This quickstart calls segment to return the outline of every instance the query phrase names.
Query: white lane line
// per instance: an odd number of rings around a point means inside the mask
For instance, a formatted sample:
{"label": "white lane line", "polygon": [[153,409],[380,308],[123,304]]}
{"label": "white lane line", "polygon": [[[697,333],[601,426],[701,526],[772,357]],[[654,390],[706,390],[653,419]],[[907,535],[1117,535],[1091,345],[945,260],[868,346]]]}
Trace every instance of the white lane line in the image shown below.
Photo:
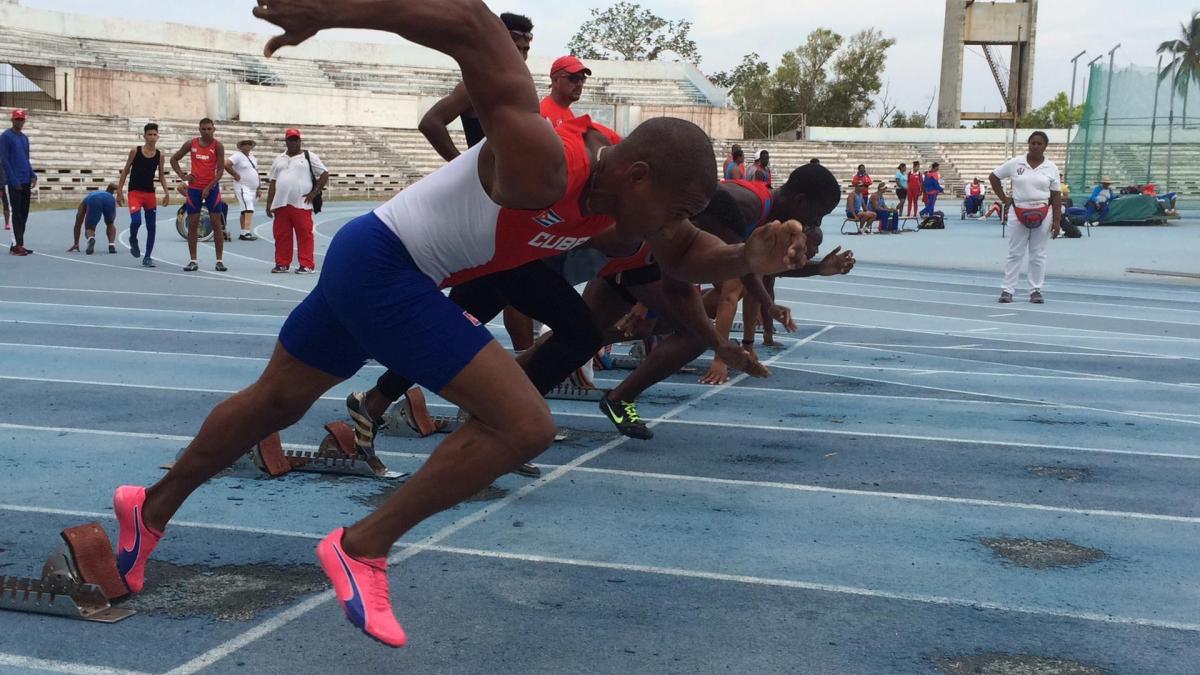
{"label": "white lane line", "polygon": [[[1039,379],[1081,381],[1102,381],[1108,383],[1142,383],[1171,385],[1167,383],[1148,382],[1121,377],[1080,373],[1072,375],[1043,375],[1028,373],[958,370],[869,365],[857,365],[811,361],[804,362],[782,362],[775,364],[782,369],[795,370],[805,367],[824,368],[844,370],[858,370],[906,373],[938,372],[946,374],[1013,378],[1020,379]],[[1049,372],[1072,372],[1027,366],[981,361],[973,361],[969,359],[957,359],[965,360],[997,367],[1006,367],[1012,369],[1020,369],[1041,370]],[[900,350],[890,349],[888,350],[876,350],[898,353],[906,353]],[[955,357],[938,357],[942,358],[957,358]],[[922,355],[909,353],[914,356]]]}
{"label": "white lane line", "polygon": [[[219,276],[197,276],[196,273],[170,272],[158,268],[152,269],[143,268],[139,264],[138,267],[117,265],[77,259],[44,253],[37,253],[33,255],[78,264],[92,265],[134,272],[145,275],[149,274],[175,276],[193,279],[218,281],[222,280],[232,283],[264,285],[253,281],[244,281],[238,278]],[[287,288],[280,285],[279,288]]]}
{"label": "white lane line", "polygon": [[[905,352],[910,349],[958,351],[967,351],[1051,355],[1070,357],[1085,357],[1090,359],[1103,358],[1115,358],[1161,360],[1183,360],[1188,357],[1157,355],[1149,355],[1122,353],[1109,353],[1105,351],[1084,347],[1087,351],[1010,349],[983,347],[978,344],[956,345],[949,346],[941,345],[928,345],[860,342],[850,341],[840,341],[827,343],[841,346],[880,347],[886,348],[890,351]],[[1012,364],[1007,364],[1025,368],[1031,366]],[[996,363],[985,361],[977,361],[981,363]]]}
{"label": "white lane line", "polygon": [[[1083,313],[1063,310],[1062,305],[1070,305],[1070,300],[1055,304],[1052,309],[1024,308],[1030,313],[1026,315],[1027,319],[1037,316],[1054,317],[1079,317],[1103,319],[1124,322],[1142,322],[1192,326],[1196,325],[1197,321],[1176,321],[1154,318],[1144,318]],[[917,303],[971,308],[978,309],[984,301],[968,303],[939,301],[922,298]],[[861,299],[861,294],[839,292],[826,290],[824,293],[830,296],[841,295]],[[821,306],[847,308],[847,304],[817,303],[807,301],[803,303]],[[897,297],[873,296],[881,299],[896,300],[911,299],[911,296]],[[1175,310],[1164,308],[1156,308],[1163,312],[1181,311],[1193,313],[1197,310]],[[949,315],[934,315],[947,319],[970,319]],[[810,298],[814,296],[812,289],[799,292]],[[867,311],[885,311],[867,307],[855,308]],[[1017,316],[1017,313],[998,315],[1001,316]],[[783,303],[790,302],[789,298],[782,298]],[[1042,324],[1027,324],[1033,326],[1039,326]],[[994,306],[994,301],[987,301]],[[1052,328],[1056,326],[1045,326]]]}
{"label": "white lane line", "polygon": [[212,330],[132,326],[109,324],[76,323],[60,322],[31,321],[18,319],[0,319],[0,323],[7,323],[23,325],[33,325],[101,329],[135,331],[146,331],[184,333],[209,334],[228,336],[245,336],[278,338],[278,332],[270,333],[258,333],[228,330]]}
{"label": "white lane line", "polygon": [[1005,317],[1018,316],[1018,313],[1003,313],[1005,314],[1000,314],[988,315],[988,318],[998,318]]}
{"label": "white lane line", "polygon": [[[1049,368],[1042,366],[998,363],[981,359],[962,356],[947,355],[936,358],[962,362],[979,366],[1001,367],[1011,370],[1026,370],[1047,372],[1073,376],[1082,376],[1076,379],[1086,380],[1099,379],[1112,382],[1130,382],[1169,387],[1176,387],[1177,383],[1138,379],[1122,376],[1114,376],[1064,369]],[[845,345],[855,349],[892,354],[919,355],[894,346],[874,347],[851,345]],[[945,371],[961,374],[985,374],[975,371]],[[988,372],[988,375],[1008,376],[1011,374]],[[1096,358],[1103,358],[1107,354],[1098,354]],[[1020,373],[1012,373],[1011,376],[1020,376]],[[1028,375],[1028,377],[1049,377],[1043,376]]]}
{"label": "white lane line", "polygon": [[765,488],[799,492],[906,501],[942,503],[993,508],[1003,508],[1085,516],[1145,520],[1200,525],[1200,517],[1150,513],[1065,507],[1021,502],[1014,502],[910,493],[834,488],[804,484],[769,481],[758,481],[600,468],[578,467],[575,472],[617,476],[648,480],[656,480],[700,483],[753,488]]}
{"label": "white lane line", "polygon": [[[621,436],[560,467],[491,504],[456,521],[402,551],[389,557],[389,563],[394,564],[410,558],[494,513],[514,503],[534,491],[568,474],[571,468],[584,464],[627,442],[630,438]],[[189,675],[216,663],[231,654],[268,635],[335,597],[331,589],[256,626],[245,633],[212,649],[171,671],[169,675]],[[662,417],[664,421],[682,413],[699,403],[748,377],[742,374],[700,396],[679,405]],[[834,326],[827,326],[782,352],[780,356],[816,338]],[[651,421],[648,426],[655,426],[658,421]]]}
{"label": "white lane line", "polygon": [[[222,279],[233,282],[253,284],[259,286],[277,288],[307,295],[312,288],[298,288],[264,281],[237,275],[230,272],[219,272],[200,269],[195,272],[185,272],[171,273],[178,275],[189,276],[193,278]],[[181,269],[183,264],[157,255],[153,258],[156,262],[174,265]],[[129,248],[128,239],[129,230],[125,229],[119,234],[118,240],[124,248]],[[231,256],[246,257],[230,252]]]}
{"label": "white lane line", "polygon": [[140,291],[102,290],[101,289],[29,286],[0,285],[0,289],[13,290],[57,291],[84,294],[85,293],[142,296],[172,298],[192,298],[209,300],[284,303],[294,306],[297,301],[293,299],[288,299],[257,297],[240,297],[216,295],[210,295],[175,293],[160,293]]}
{"label": "white lane line", "polygon": [[971,329],[964,332],[968,333],[979,333],[999,330],[999,327],[987,327],[981,328]]}
{"label": "white lane line", "polygon": [[73,675],[148,675],[148,673],[120,668],[113,668],[80,663],[30,657],[8,653],[0,653],[0,666],[47,672],[63,673]]}
{"label": "white lane line", "polygon": [[[542,467],[584,473],[646,479],[714,484],[753,488],[764,488],[837,495],[954,504],[995,508],[1007,508],[1089,516],[1150,520],[1200,525],[1200,517],[1150,513],[1065,507],[1021,502],[1013,502],[910,493],[844,488],[833,488],[808,484],[723,478],[640,471],[587,467],[576,464],[558,465],[539,463]],[[189,443],[193,440],[191,436],[62,427],[46,427],[5,423],[0,423],[0,429],[61,434],[77,433],[87,435],[158,440]],[[0,509],[76,515],[80,513],[37,507],[0,504]],[[428,458],[428,453],[415,453],[379,451],[380,456],[423,460]],[[284,443],[284,448],[309,451],[319,450],[319,445]],[[214,527],[229,529],[222,525]]]}
{"label": "white lane line", "polygon": [[[998,396],[994,394],[911,383],[878,378],[825,372],[802,367],[778,366],[784,369],[827,375],[832,375],[854,379],[903,386],[967,395],[984,396]],[[1193,421],[1153,415],[1146,415],[1117,410],[1055,401],[1054,406],[1058,408],[1102,413],[1110,415],[1119,415],[1185,424],[1195,424],[1200,425],[1200,421]],[[1047,401],[1016,396],[1007,395],[1011,400],[1027,403],[1049,403]]]}
{"label": "white lane line", "polygon": [[[1079,612],[950,597],[785,579],[711,572],[696,570],[505,552],[439,545],[397,544],[401,552],[392,556],[406,558],[423,551],[523,562],[661,575],[671,577],[814,591],[930,604],[958,606],[1061,618],[1081,619],[1086,621],[1200,632],[1200,624],[1157,620],[1089,612]],[[246,646],[331,599],[334,592],[325,591],[259,625],[236,640]],[[172,526],[188,527],[318,540],[326,535],[320,534],[180,521],[172,521]],[[7,510],[110,520],[114,518],[112,513],[46,509],[0,504],[0,510]],[[203,655],[169,672],[175,674],[193,673],[216,662]]]}
{"label": "white lane line", "polygon": [[42,307],[59,307],[92,310],[110,310],[123,313],[135,312],[150,313],[163,313],[193,315],[262,318],[269,318],[286,319],[288,315],[277,315],[257,313],[253,314],[245,313],[220,312],[196,310],[181,310],[158,308],[117,307],[113,306],[31,302],[19,301],[5,301],[3,305],[28,305]]}
{"label": "white lane line", "polygon": [[[648,423],[793,433],[807,433],[840,436],[893,439],[978,446],[1042,449],[1193,460],[1200,460],[1200,455],[1195,455],[1067,445],[968,438],[829,429],[820,428],[707,421],[666,419],[661,418],[643,418]],[[0,380],[11,380],[75,384],[94,386],[205,393],[232,394],[236,390],[225,390],[126,384],[76,380],[65,380],[0,376]],[[561,410],[552,410],[555,417],[569,417],[589,419],[608,419],[598,413],[580,413]],[[457,406],[439,403],[429,403],[431,408],[457,409]],[[319,399],[343,402],[344,396],[323,396]],[[72,431],[87,432],[86,428]]]}

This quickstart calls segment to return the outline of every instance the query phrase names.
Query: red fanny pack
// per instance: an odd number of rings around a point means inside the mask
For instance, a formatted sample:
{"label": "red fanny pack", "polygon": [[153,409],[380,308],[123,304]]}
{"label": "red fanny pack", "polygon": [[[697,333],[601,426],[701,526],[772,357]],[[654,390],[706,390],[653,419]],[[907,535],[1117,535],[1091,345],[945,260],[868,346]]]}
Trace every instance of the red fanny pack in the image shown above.
{"label": "red fanny pack", "polygon": [[1014,205],[1015,213],[1019,222],[1029,229],[1035,229],[1041,226],[1047,216],[1050,207],[1048,205],[1044,206],[1029,208],[1023,208]]}

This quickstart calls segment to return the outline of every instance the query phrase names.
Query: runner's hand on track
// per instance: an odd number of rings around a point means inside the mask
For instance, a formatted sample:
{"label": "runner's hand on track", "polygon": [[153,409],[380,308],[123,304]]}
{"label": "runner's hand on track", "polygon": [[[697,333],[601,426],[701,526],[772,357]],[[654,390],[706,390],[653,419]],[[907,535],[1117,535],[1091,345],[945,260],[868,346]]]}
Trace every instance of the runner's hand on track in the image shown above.
{"label": "runner's hand on track", "polygon": [[[722,365],[728,364],[728,366],[754,377],[765,378],[770,374],[767,368],[760,363],[753,351],[748,351],[735,341],[731,340],[716,348],[716,354]],[[719,362],[714,359],[714,365]]]}
{"label": "runner's hand on track", "polygon": [[[769,310],[771,317],[783,326],[788,333],[795,332],[797,328],[792,316],[790,309],[781,305],[776,304],[771,306]],[[768,344],[765,340],[763,344]]]}

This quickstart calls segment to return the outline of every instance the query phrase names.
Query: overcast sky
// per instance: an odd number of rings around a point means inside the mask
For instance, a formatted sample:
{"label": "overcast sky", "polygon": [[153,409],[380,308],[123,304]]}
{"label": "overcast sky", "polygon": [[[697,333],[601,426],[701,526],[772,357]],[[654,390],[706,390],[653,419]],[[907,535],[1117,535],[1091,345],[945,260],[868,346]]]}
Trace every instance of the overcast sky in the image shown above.
{"label": "overcast sky", "polygon": [[[801,44],[809,32],[822,26],[846,35],[872,26],[895,40],[882,79],[890,85],[890,96],[904,110],[925,110],[937,92],[945,0],[859,1],[845,4],[847,11],[830,12],[831,0],[759,0],[749,3],[732,0],[640,0],[640,4],[669,19],[689,19],[703,59],[701,69],[708,74],[735,66],[747,52],[756,51],[774,67],[781,54]],[[1180,26],[1200,4],[1200,0],[1040,0],[1037,38],[1034,103],[1039,106],[1059,91],[1070,91],[1071,80],[1070,58],[1085,48],[1089,53],[1080,65],[1120,42],[1116,64],[1155,65],[1157,44],[1178,35]],[[202,3],[168,0],[20,0],[26,6],[114,17],[135,17],[253,32],[271,32],[272,27],[250,16],[253,0],[206,0]],[[608,7],[616,0],[486,0],[495,12],[512,11],[529,15],[535,23],[534,53],[559,56],[577,27],[588,18],[590,7]],[[979,48],[972,47],[965,56],[964,110],[997,111],[1003,105]],[[367,32],[360,35],[341,33],[331,37],[387,42],[390,36]],[[1082,87],[1075,100],[1082,101]]]}

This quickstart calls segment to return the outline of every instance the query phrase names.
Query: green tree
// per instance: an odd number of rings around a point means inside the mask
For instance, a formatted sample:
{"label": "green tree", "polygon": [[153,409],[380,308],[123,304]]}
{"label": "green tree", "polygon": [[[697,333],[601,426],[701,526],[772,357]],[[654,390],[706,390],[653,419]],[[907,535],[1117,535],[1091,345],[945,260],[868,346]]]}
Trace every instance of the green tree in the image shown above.
{"label": "green tree", "polygon": [[893,128],[925,128],[928,123],[928,114],[915,111],[907,113],[900,111],[896,111],[886,123],[886,126]]}
{"label": "green tree", "polygon": [[[1034,109],[1019,118],[1018,126],[1022,128],[1051,128],[1060,129],[1078,123],[1082,120],[1084,108],[1083,104],[1070,108],[1067,92],[1061,91],[1050,100],[1042,106]],[[978,129],[994,128],[1011,128],[1010,124],[1000,121],[988,120],[979,122],[974,127]]]}
{"label": "green tree", "polygon": [[571,53],[584,59],[646,61],[660,60],[669,52],[685,61],[698,64],[700,57],[696,44],[689,36],[692,24],[685,20],[666,20],[635,3],[622,0],[606,10],[591,8],[591,18],[583,23],[567,45]]}
{"label": "green tree", "polygon": [[1188,94],[1192,82],[1200,83],[1200,12],[1193,12],[1190,22],[1180,24],[1180,34],[1178,38],[1160,43],[1156,53],[1169,55],[1171,59],[1159,74],[1159,81],[1167,79],[1174,73],[1173,87],[1183,98],[1183,125],[1186,129]]}
{"label": "green tree", "polygon": [[830,83],[826,96],[817,102],[812,111],[808,115],[810,124],[833,126],[862,126],[874,105],[882,86],[881,77],[887,50],[896,42],[892,39],[886,38],[877,30],[869,29],[853,34],[846,43],[846,48],[838,54],[832,68],[834,77]]}

